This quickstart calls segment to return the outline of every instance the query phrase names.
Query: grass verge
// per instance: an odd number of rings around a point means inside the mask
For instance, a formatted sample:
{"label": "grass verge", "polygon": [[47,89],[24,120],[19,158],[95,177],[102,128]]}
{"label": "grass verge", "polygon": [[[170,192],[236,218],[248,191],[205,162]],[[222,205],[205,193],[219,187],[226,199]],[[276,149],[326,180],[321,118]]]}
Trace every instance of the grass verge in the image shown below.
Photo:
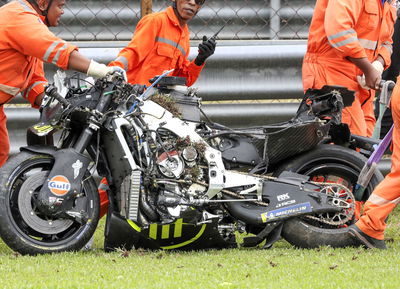
{"label": "grass verge", "polygon": [[390,217],[386,238],[389,239],[389,250],[384,251],[356,248],[336,249],[325,247],[312,250],[302,250],[293,248],[285,241],[279,241],[271,250],[249,249],[214,250],[191,252],[176,252],[135,250],[130,252],[120,251],[106,254],[102,249],[104,220],[95,234],[94,249],[86,252],[68,253],[31,257],[13,253],[4,243],[0,244],[0,282],[2,288],[280,288],[398,288],[400,261],[400,250],[399,209],[395,213]]}

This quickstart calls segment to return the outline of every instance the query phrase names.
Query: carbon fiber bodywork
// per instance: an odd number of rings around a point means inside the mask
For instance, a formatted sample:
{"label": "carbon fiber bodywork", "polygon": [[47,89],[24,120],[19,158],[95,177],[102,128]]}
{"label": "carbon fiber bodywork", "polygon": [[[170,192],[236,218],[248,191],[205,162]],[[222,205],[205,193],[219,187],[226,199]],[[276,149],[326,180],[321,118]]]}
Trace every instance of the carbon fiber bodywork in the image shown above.
{"label": "carbon fiber bodywork", "polygon": [[[291,122],[279,127],[266,127],[264,130],[266,136],[266,140],[263,146],[264,151],[268,157],[269,163],[274,164],[282,160],[297,154],[310,150],[319,144],[327,134],[329,130],[329,126],[320,121],[311,121],[309,122],[301,123]],[[256,143],[256,146],[261,143],[260,142]]]}
{"label": "carbon fiber bodywork", "polygon": [[274,164],[290,157],[312,149],[320,143],[328,133],[330,125],[318,120],[300,122],[292,121],[277,125],[245,130],[249,136],[241,136],[232,131],[229,136],[224,137],[219,149],[225,161],[247,165],[253,165],[259,163],[262,159],[268,164]]}

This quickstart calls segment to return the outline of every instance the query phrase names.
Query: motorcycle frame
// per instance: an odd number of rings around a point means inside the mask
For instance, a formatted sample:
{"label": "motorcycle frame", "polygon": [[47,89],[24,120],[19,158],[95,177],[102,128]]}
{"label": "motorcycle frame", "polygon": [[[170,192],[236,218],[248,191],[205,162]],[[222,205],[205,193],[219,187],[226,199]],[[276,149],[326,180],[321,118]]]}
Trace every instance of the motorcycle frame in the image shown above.
{"label": "motorcycle frame", "polygon": [[[248,191],[254,191],[254,188],[257,192],[257,195],[261,196],[263,179],[256,177],[233,172],[225,169],[221,152],[209,146],[200,135],[195,132],[196,123],[185,121],[173,116],[170,112],[154,102],[148,100],[143,103],[141,109],[144,114],[143,119],[151,130],[156,130],[160,127],[170,130],[182,138],[189,137],[192,142],[200,142],[206,145],[204,156],[207,161],[209,168],[209,187],[206,193],[207,198],[211,199],[217,195],[222,189],[240,186],[252,186]],[[247,191],[242,191],[241,194],[246,194]]]}

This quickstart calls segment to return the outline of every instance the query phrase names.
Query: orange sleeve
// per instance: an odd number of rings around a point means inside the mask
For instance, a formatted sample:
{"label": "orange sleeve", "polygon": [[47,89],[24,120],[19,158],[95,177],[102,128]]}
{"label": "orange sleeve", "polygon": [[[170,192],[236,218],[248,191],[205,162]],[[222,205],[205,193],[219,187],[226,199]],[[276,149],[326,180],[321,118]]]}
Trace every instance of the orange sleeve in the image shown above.
{"label": "orange sleeve", "polygon": [[[378,54],[383,58],[385,62],[385,67],[383,68],[387,69],[390,66],[391,62],[391,56],[393,52],[393,43],[392,36],[394,32],[394,24],[397,18],[396,14],[396,10],[395,8],[391,6],[388,12],[385,16],[383,23],[385,23],[386,27],[382,27],[381,32],[381,43],[379,48],[378,46]],[[385,5],[390,5],[389,3],[385,3]]]}
{"label": "orange sleeve", "polygon": [[178,76],[185,77],[187,78],[186,85],[190,86],[194,84],[198,78],[205,64],[199,66],[194,63],[194,59],[191,63],[186,57],[182,65],[176,69],[173,73],[173,76]]}
{"label": "orange sleeve", "polygon": [[133,35],[132,39],[128,45],[120,51],[116,59],[108,64],[111,66],[119,66],[123,68],[127,71],[137,66],[147,57],[151,50],[155,45],[155,40],[159,29],[161,25],[160,20],[150,14],[141,19],[138,24]]}
{"label": "orange sleeve", "polygon": [[[185,56],[180,56],[183,57],[183,61],[177,61],[177,66],[172,74],[174,76],[186,77],[186,85],[188,86],[192,86],[197,80],[201,72],[205,65],[205,63],[204,63],[200,66],[196,65],[194,61],[196,60],[191,61]],[[188,44],[186,52],[186,55],[189,55],[190,49],[190,45]]]}
{"label": "orange sleeve", "polygon": [[379,48],[379,50],[378,54],[383,58],[385,62],[384,67],[385,71],[391,64],[391,60],[392,48],[392,44],[390,44],[387,42]]}
{"label": "orange sleeve", "polygon": [[69,57],[72,51],[77,50],[77,47],[69,44],[63,40],[55,36],[41,20],[34,14],[27,12],[16,15],[17,19],[13,22],[12,33],[10,33],[8,40],[12,43],[12,47],[25,55],[36,57],[45,62],[53,63],[64,70],[68,68]]}
{"label": "orange sleeve", "polygon": [[34,68],[33,75],[26,89],[22,92],[22,96],[31,103],[32,107],[36,108],[40,107],[35,104],[35,102],[37,96],[44,92],[44,88],[47,84],[48,83],[45,77],[44,71],[43,68],[43,62],[41,61],[37,61],[36,65]]}
{"label": "orange sleeve", "polygon": [[361,58],[367,57],[364,49],[358,41],[357,33],[354,29],[355,25],[358,20],[363,8],[364,1],[344,0],[337,0],[329,2],[326,9],[324,25],[327,38],[331,46],[344,57]]}

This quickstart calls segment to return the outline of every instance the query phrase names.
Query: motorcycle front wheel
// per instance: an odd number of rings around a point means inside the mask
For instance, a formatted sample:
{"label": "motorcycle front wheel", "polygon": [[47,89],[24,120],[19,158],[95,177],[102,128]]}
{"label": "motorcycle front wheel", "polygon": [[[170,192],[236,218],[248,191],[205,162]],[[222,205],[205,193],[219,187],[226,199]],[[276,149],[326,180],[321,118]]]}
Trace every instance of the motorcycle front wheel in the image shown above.
{"label": "motorcycle front wheel", "polygon": [[75,200],[73,210],[87,213],[86,221],[78,221],[72,218],[50,218],[42,215],[35,205],[35,200],[54,163],[54,159],[47,155],[39,155],[24,151],[10,158],[1,169],[0,180],[0,235],[3,240],[10,248],[19,253],[31,255],[80,250],[90,239],[94,233],[99,219],[99,196],[96,185],[91,177],[87,177],[83,184],[82,195]]}
{"label": "motorcycle front wheel", "polygon": [[[284,170],[310,176],[310,180],[318,182],[339,183],[346,186],[352,191],[357,182],[358,176],[367,160],[364,156],[357,152],[337,145],[320,145],[315,149],[293,159],[282,165],[274,174],[278,175]],[[354,218],[348,222],[339,226],[333,226],[304,217],[302,218],[294,218],[285,222],[282,231],[282,237],[294,246],[302,248],[315,248],[320,246],[343,247],[353,245],[353,241],[347,233],[347,227],[355,222]],[[383,180],[383,176],[378,170],[372,177],[367,187],[364,192],[363,201],[367,200],[369,196],[377,185]]]}

